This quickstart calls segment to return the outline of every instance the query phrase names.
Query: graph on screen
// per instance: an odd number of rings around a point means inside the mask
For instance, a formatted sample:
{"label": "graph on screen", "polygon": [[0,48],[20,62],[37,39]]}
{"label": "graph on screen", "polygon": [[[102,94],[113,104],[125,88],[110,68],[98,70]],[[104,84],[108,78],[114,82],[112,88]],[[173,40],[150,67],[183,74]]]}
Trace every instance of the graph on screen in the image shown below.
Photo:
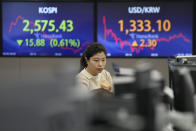
{"label": "graph on screen", "polygon": [[3,2],[2,6],[3,44],[3,56],[69,56],[73,57],[76,56],[80,56],[87,45],[94,41],[94,22],[93,3],[88,2],[86,3],[82,3],[70,2],[66,3],[66,2],[61,3],[43,2]]}
{"label": "graph on screen", "polygon": [[172,57],[177,55],[184,56],[188,55],[192,55],[192,6],[191,2],[163,2],[158,4],[153,2],[149,3],[144,2],[136,3],[130,3],[123,2],[121,3],[117,2],[112,4],[107,2],[101,3],[101,1],[98,5],[98,30],[97,37],[99,42],[104,44],[108,52],[108,56],[115,57]]}

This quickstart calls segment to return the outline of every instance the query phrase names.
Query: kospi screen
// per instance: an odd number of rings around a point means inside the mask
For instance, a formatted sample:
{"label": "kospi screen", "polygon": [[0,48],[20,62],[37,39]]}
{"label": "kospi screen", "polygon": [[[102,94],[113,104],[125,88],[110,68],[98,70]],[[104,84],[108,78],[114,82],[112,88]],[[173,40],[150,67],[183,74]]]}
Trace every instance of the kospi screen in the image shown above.
{"label": "kospi screen", "polygon": [[94,41],[94,4],[90,2],[28,2],[2,2],[2,27],[3,29],[2,34],[3,44],[2,51],[3,51],[2,55],[5,56],[69,56],[71,57],[80,56],[84,49],[90,42]]}
{"label": "kospi screen", "polygon": [[98,31],[97,38],[99,42],[104,44],[107,49],[108,56],[115,57],[168,57],[181,56],[192,55],[192,37],[193,29],[192,17],[193,11],[191,2],[181,2],[163,2],[159,3],[151,2],[140,2],[136,3],[132,2],[118,2],[114,3],[100,2],[98,4]]}

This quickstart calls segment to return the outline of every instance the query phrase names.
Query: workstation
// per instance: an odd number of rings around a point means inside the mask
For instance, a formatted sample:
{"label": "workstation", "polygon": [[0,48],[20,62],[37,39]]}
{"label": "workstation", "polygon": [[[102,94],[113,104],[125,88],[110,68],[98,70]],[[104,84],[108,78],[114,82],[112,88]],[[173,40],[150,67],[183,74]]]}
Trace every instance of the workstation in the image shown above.
{"label": "workstation", "polygon": [[[0,130],[5,131],[21,131],[26,130],[31,131],[96,131],[100,130],[127,131],[195,131],[195,95],[196,75],[195,20],[195,2],[191,0],[174,0],[170,1],[156,0],[140,1],[120,0],[59,0],[55,1],[35,0],[2,0],[0,5],[1,11],[1,20],[0,77]],[[111,95],[103,88],[100,90],[93,90],[89,93],[81,89],[75,78],[80,71],[80,61],[85,49],[95,41],[103,44],[107,51],[106,55],[107,61],[105,68],[111,75],[112,79],[112,85],[114,90]]]}

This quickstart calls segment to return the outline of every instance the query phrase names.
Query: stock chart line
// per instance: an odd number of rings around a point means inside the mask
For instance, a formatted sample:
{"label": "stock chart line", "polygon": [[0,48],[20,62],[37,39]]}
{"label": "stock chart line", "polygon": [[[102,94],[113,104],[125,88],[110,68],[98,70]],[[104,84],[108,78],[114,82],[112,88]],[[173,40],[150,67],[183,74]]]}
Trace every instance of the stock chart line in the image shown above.
{"label": "stock chart line", "polygon": [[[90,44],[91,43],[87,41],[85,42],[82,44],[81,44],[80,48],[76,49],[69,47],[60,47],[61,49],[66,50],[70,50],[75,54],[82,50],[85,46],[86,45]],[[17,16],[15,21],[10,23],[9,30],[8,31],[9,33],[12,32],[13,26],[16,26],[18,24],[19,20],[23,20],[22,21],[26,19],[20,15],[18,16]],[[46,39],[50,40],[55,39],[53,37],[49,37],[45,32],[42,32]],[[32,27],[36,27],[34,22],[32,21],[30,21],[30,25],[31,24],[34,26]]]}
{"label": "stock chart line", "polygon": [[[124,46],[125,45],[129,46],[131,52],[133,53],[135,51],[137,53],[141,53],[139,52],[145,48],[147,47],[136,47],[132,46],[131,42],[126,40],[123,40],[115,34],[112,30],[113,29],[108,29],[106,23],[106,16],[103,16],[103,17],[102,21],[103,19],[104,31],[104,40],[107,40],[107,38],[110,34],[111,36],[114,40],[117,46],[118,42],[120,45],[120,49],[123,50]],[[158,42],[162,42],[162,41],[166,42],[170,42],[171,40],[176,39],[183,38],[185,42],[189,43],[190,41],[189,39],[185,37],[182,33],[177,34],[179,35],[174,34],[173,36],[169,36],[169,38],[160,38],[155,40]],[[156,48],[154,47],[148,47],[152,50],[153,50]]]}
{"label": "stock chart line", "polygon": [[17,25],[19,20],[24,20],[24,17],[23,17],[19,15],[19,17],[18,15],[15,22],[11,22],[9,28],[9,34],[12,30],[12,27]]}
{"label": "stock chart line", "polygon": [[80,47],[81,48],[76,49],[68,47],[61,47],[61,49],[68,50],[70,50],[75,54],[82,50],[86,44],[87,45],[91,43],[87,41],[83,43]]}
{"label": "stock chart line", "polygon": [[[22,21],[26,19],[20,15],[19,16],[18,15],[15,21],[16,22],[11,22],[9,28],[9,32],[8,30],[9,34],[12,30],[13,26],[16,26],[18,24],[19,20],[23,20]],[[54,39],[54,38],[47,36],[48,35],[44,32],[42,32],[45,37],[50,40],[53,39]],[[34,22],[32,21],[30,21],[30,25],[31,24],[34,26],[32,27],[36,27]]]}
{"label": "stock chart line", "polygon": [[177,34],[179,35],[174,34],[173,36],[169,36],[169,38],[168,39],[164,38],[155,39],[157,40],[157,42],[165,41],[163,42],[169,42],[174,39],[183,38],[185,42],[189,43],[191,41],[185,37],[182,33]]}

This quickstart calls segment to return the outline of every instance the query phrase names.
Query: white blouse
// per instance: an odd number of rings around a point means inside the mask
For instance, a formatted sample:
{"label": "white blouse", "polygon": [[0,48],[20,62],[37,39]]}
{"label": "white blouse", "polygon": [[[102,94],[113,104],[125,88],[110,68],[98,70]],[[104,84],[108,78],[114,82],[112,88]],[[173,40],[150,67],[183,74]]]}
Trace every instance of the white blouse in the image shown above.
{"label": "white blouse", "polygon": [[100,73],[98,75],[94,76],[87,72],[86,69],[84,69],[76,76],[78,77],[76,77],[79,83],[79,86],[83,88],[87,88],[88,90],[92,90],[96,89],[101,88],[101,83],[103,80],[107,80],[110,84],[112,88],[111,91],[112,92],[114,92],[112,78],[109,72],[105,70],[104,70]]}

